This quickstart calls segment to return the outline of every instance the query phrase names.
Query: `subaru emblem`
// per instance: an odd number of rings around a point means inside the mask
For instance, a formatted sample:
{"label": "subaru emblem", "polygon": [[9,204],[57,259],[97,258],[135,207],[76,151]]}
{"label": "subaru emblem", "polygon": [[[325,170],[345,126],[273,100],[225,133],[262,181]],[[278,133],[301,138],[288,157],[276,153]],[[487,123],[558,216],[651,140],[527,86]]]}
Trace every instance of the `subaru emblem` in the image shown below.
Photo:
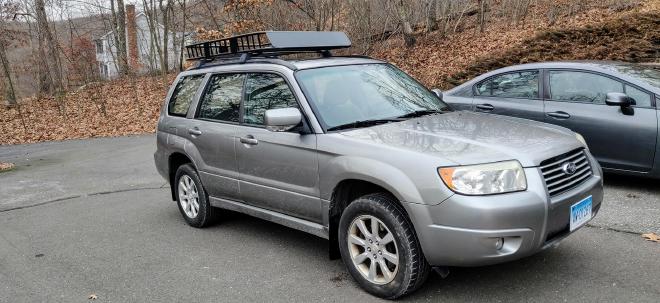
{"label": "subaru emblem", "polygon": [[575,163],[573,162],[564,162],[561,167],[563,172],[567,175],[571,175],[573,174],[577,171],[577,167]]}

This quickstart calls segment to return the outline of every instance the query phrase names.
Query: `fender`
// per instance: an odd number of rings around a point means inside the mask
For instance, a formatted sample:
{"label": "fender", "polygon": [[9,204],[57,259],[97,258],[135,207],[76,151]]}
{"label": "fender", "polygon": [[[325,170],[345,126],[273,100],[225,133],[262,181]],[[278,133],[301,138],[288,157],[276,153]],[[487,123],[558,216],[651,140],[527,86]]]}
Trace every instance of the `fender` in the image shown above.
{"label": "fender", "polygon": [[335,188],[341,181],[349,179],[357,179],[373,183],[386,189],[396,197],[401,202],[423,203],[422,196],[413,181],[401,170],[387,163],[369,158],[348,156],[339,156],[324,163],[321,171],[323,172],[320,177],[320,195],[323,200],[329,201]]}

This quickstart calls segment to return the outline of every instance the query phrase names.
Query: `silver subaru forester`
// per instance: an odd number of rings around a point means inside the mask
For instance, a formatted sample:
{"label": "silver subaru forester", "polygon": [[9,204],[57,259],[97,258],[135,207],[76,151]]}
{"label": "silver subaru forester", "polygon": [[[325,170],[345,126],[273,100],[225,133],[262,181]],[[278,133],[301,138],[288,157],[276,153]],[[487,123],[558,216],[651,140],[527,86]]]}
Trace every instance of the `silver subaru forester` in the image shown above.
{"label": "silver subaru forester", "polygon": [[[329,239],[331,258],[341,257],[351,275],[366,291],[383,298],[398,298],[422,286],[432,268],[445,275],[449,266],[479,266],[518,259],[551,247],[596,216],[603,197],[602,172],[580,135],[564,128],[517,118],[452,110],[440,97],[397,68],[382,61],[363,57],[333,57],[328,50],[350,46],[347,36],[338,32],[261,32],[187,46],[188,58],[200,62],[177,77],[164,103],[158,125],[155,159],[159,173],[170,183],[172,195],[187,223],[197,228],[210,224],[219,208],[241,212]],[[321,52],[322,58],[285,60],[274,57],[295,52]]]}

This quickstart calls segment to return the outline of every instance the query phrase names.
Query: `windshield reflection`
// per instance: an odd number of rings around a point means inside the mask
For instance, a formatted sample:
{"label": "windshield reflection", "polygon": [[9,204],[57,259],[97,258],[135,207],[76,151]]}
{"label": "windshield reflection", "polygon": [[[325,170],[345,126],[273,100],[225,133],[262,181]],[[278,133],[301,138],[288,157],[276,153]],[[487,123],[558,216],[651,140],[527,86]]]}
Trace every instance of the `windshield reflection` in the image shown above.
{"label": "windshield reflection", "polygon": [[317,115],[326,129],[357,121],[392,118],[423,110],[442,111],[450,110],[448,106],[435,95],[402,71],[388,64],[364,64],[360,65],[335,66],[297,71],[296,76],[308,99],[318,111]]}

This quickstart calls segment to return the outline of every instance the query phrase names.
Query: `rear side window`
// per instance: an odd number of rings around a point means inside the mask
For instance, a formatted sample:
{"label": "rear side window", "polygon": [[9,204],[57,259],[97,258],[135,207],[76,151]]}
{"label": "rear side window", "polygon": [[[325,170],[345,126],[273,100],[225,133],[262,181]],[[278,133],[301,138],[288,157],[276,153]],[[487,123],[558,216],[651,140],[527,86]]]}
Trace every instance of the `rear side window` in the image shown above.
{"label": "rear side window", "polygon": [[194,97],[196,92],[204,77],[203,73],[202,75],[196,75],[184,77],[178,82],[172,95],[169,101],[168,107],[168,111],[169,115],[178,116],[186,116],[190,105]]}
{"label": "rear side window", "polygon": [[551,99],[557,101],[578,102],[582,102],[598,104],[605,104],[606,94],[612,92],[623,93],[623,83],[601,75],[586,72],[568,71],[550,71],[549,75],[550,89],[550,95]]}
{"label": "rear side window", "polygon": [[239,111],[243,86],[245,75],[241,74],[218,74],[212,76],[209,80],[207,90],[201,100],[201,104],[199,109],[198,118],[239,123]]}
{"label": "rear side window", "polygon": [[476,94],[480,96],[488,96],[506,98],[516,98],[537,99],[539,95],[539,71],[522,71],[520,72],[515,72],[498,75],[483,82],[479,83],[476,87]]}
{"label": "rear side window", "polygon": [[281,76],[274,74],[250,74],[247,80],[243,122],[246,124],[259,125],[263,125],[264,121],[264,114],[266,110],[271,109],[294,107],[298,107],[296,100],[285,80]]}

